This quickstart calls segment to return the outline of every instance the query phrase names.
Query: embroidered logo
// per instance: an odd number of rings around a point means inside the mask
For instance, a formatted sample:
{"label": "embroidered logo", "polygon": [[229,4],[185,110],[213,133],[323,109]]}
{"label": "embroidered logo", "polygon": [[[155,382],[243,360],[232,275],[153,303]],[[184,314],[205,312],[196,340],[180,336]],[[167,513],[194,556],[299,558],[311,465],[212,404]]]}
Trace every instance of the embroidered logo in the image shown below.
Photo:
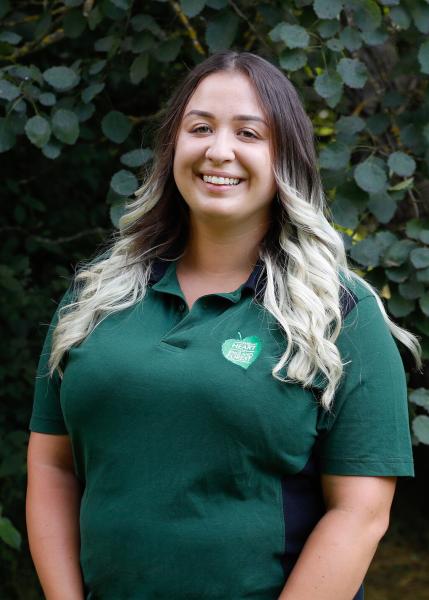
{"label": "embroidered logo", "polygon": [[250,336],[242,339],[240,331],[238,334],[241,339],[228,339],[223,342],[222,347],[222,352],[224,357],[231,362],[245,369],[247,369],[258,357],[261,351],[261,346],[262,346],[260,338],[256,336]]}

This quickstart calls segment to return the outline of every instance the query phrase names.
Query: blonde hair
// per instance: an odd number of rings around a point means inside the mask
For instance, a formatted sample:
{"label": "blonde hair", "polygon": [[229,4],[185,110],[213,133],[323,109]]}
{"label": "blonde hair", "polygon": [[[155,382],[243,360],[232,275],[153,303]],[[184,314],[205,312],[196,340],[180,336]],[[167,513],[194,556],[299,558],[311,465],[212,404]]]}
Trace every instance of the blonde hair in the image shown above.
{"label": "blonde hair", "polygon": [[[69,349],[83,341],[100,322],[111,314],[130,307],[145,298],[154,259],[176,260],[184,254],[189,230],[189,209],[177,189],[172,172],[175,142],[185,106],[201,80],[215,71],[238,71],[248,76],[260,99],[268,120],[272,134],[273,171],[277,184],[277,195],[273,200],[271,225],[259,248],[259,255],[265,266],[266,284],[262,302],[264,307],[278,322],[287,342],[285,351],[272,371],[273,377],[283,382],[293,382],[309,388],[320,371],[327,381],[319,401],[325,409],[330,409],[344,366],[335,342],[341,330],[340,291],[355,279],[360,281],[374,296],[390,332],[411,351],[417,364],[421,368],[421,348],[416,336],[395,324],[388,316],[376,289],[348,267],[343,240],[326,216],[328,211],[318,170],[312,126],[293,85],[282,72],[263,58],[248,52],[223,51],[211,56],[189,72],[170,100],[156,136],[152,168],[146,172],[143,184],[129,203],[107,253],[80,266],[72,284],[74,300],[61,308],[58,323],[54,331],[49,366],[51,376],[56,369],[62,375],[60,363]],[[288,377],[284,379],[278,374],[286,364]]]}

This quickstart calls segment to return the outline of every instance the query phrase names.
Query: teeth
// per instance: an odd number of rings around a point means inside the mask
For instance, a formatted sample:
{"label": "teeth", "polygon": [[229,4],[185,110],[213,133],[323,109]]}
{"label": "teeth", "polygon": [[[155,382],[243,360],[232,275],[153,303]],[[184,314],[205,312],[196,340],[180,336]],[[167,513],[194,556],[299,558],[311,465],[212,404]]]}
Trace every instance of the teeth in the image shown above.
{"label": "teeth", "polygon": [[213,176],[203,175],[203,181],[208,182],[220,185],[237,185],[240,181],[240,179],[219,177]]}

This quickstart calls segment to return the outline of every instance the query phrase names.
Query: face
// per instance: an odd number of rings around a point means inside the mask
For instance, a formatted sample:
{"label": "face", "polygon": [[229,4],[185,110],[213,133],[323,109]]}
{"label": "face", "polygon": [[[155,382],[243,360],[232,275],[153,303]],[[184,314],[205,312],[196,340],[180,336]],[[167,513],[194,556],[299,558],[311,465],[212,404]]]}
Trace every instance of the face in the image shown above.
{"label": "face", "polygon": [[[184,110],[176,142],[173,171],[176,184],[183,198],[190,208],[191,216],[218,223],[245,223],[253,225],[269,222],[272,203],[277,187],[272,171],[272,161],[270,149],[270,133],[266,117],[260,107],[257,96],[248,78],[239,72],[216,72],[204,78],[197,87]],[[216,179],[203,180],[203,176],[219,176],[234,178],[234,182]]]}

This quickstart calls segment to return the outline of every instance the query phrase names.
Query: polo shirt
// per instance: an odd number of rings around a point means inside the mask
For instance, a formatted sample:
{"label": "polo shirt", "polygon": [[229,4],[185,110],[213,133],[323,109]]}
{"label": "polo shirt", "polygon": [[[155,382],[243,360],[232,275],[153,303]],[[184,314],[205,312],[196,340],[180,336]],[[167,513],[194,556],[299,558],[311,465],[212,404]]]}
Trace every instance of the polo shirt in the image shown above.
{"label": "polo shirt", "polygon": [[[266,281],[264,264],[259,260],[249,278],[233,292],[208,294],[196,300],[190,312],[176,275],[177,260],[155,260],[144,300],[101,321],[84,341],[69,350],[65,358],[63,379],[46,373],[52,333],[58,318],[58,309],[48,330],[38,366],[30,429],[40,433],[70,435],[76,474],[83,488],[80,510],[80,561],[87,600],[185,600],[277,600],[310,532],[325,512],[319,474],[386,476],[413,476],[413,463],[408,419],[406,379],[400,353],[372,294],[356,280],[341,295],[343,325],[336,344],[346,366],[330,413],[317,403],[324,385],[322,376],[309,388],[276,380],[270,373],[285,349],[286,341],[274,317],[260,303]],[[59,306],[71,300],[70,287]],[[363,585],[354,599],[363,599]]]}

